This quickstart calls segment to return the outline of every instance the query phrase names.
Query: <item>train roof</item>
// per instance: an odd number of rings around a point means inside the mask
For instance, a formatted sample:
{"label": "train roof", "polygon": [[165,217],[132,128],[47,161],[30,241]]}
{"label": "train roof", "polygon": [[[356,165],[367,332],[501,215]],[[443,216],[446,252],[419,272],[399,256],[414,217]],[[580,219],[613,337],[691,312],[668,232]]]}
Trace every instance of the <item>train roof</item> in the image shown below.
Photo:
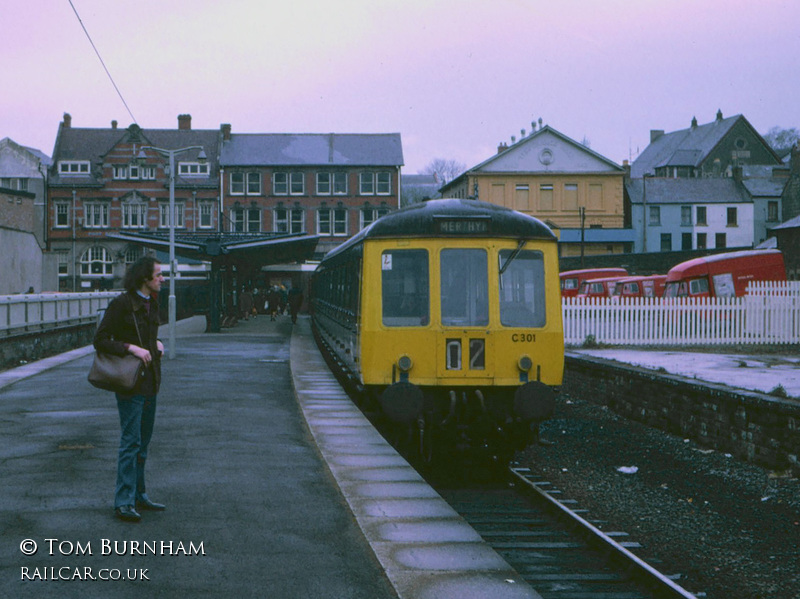
{"label": "train roof", "polygon": [[557,241],[556,237],[549,227],[536,218],[507,208],[476,200],[458,199],[439,199],[419,203],[385,215],[330,252],[326,258],[338,254],[366,239],[402,237],[501,237],[519,239],[537,239]]}
{"label": "train roof", "polygon": [[668,273],[672,279],[681,275],[686,272],[698,267],[702,267],[710,263],[732,260],[753,259],[763,258],[765,256],[782,256],[782,251],[775,249],[764,249],[762,250],[745,250],[715,254],[691,259],[673,266]]}

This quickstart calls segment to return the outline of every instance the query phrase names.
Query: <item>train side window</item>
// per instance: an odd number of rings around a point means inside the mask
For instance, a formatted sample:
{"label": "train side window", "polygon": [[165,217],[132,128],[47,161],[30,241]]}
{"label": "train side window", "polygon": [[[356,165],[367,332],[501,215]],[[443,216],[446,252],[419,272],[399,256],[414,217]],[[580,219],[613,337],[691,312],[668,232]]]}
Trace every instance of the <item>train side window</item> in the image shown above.
{"label": "train side window", "polygon": [[381,257],[382,283],[382,318],[384,326],[426,326],[429,322],[429,284],[428,251],[421,249],[413,250],[398,250],[384,251]]}
{"label": "train side window", "polygon": [[[546,322],[544,262],[542,251],[523,250],[509,263],[499,280],[500,308],[500,318],[502,326],[513,327],[543,327]],[[512,250],[502,250],[499,254],[499,265],[505,265],[512,254]]]}
{"label": "train side window", "polygon": [[690,295],[696,295],[704,293],[708,293],[709,289],[708,282],[707,278],[703,277],[698,279],[691,280],[689,283],[689,291]]}
{"label": "train side window", "polygon": [[486,326],[488,322],[488,261],[487,252],[482,249],[443,249],[440,256],[441,302],[441,323],[445,326]]}

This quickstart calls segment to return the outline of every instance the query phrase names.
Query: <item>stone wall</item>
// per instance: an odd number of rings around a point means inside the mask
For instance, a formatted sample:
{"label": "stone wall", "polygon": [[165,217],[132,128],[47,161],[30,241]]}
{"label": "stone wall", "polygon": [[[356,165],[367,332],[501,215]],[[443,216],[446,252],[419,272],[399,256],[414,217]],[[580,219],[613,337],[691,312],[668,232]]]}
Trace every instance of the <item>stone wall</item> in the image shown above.
{"label": "stone wall", "polygon": [[91,344],[98,324],[94,320],[88,324],[66,326],[29,333],[0,338],[0,370],[16,367],[23,363],[34,361]]}
{"label": "stone wall", "polygon": [[694,441],[699,444],[775,470],[793,469],[795,473],[800,472],[800,402],[760,393],[731,389],[724,386],[631,366],[621,365],[597,358],[582,356],[567,356],[563,391],[609,407],[622,416]]}

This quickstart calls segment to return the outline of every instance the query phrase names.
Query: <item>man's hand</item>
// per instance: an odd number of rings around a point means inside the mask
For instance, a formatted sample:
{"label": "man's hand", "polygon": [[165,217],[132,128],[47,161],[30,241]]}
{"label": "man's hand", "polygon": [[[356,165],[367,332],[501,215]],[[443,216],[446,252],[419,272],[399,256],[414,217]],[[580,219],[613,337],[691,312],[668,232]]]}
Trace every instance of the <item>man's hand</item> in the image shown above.
{"label": "man's hand", "polygon": [[135,356],[141,360],[142,360],[145,365],[149,365],[152,361],[152,357],[149,351],[136,345],[130,344],[128,351]]}

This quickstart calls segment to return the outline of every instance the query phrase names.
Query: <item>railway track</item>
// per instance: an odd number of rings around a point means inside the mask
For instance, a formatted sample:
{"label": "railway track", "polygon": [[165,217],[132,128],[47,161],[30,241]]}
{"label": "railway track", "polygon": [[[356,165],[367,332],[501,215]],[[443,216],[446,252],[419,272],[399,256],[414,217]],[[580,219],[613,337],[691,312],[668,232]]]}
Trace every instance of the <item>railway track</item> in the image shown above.
{"label": "railway track", "polygon": [[430,482],[437,490],[474,528],[501,555],[546,599],[601,599],[690,598],[699,597],[682,588],[670,577],[659,572],[632,551],[642,548],[624,532],[604,532],[597,527],[603,523],[592,522],[574,501],[560,497],[560,492],[545,480],[526,468],[510,467],[502,481],[468,488],[458,485],[441,487],[434,481]]}

